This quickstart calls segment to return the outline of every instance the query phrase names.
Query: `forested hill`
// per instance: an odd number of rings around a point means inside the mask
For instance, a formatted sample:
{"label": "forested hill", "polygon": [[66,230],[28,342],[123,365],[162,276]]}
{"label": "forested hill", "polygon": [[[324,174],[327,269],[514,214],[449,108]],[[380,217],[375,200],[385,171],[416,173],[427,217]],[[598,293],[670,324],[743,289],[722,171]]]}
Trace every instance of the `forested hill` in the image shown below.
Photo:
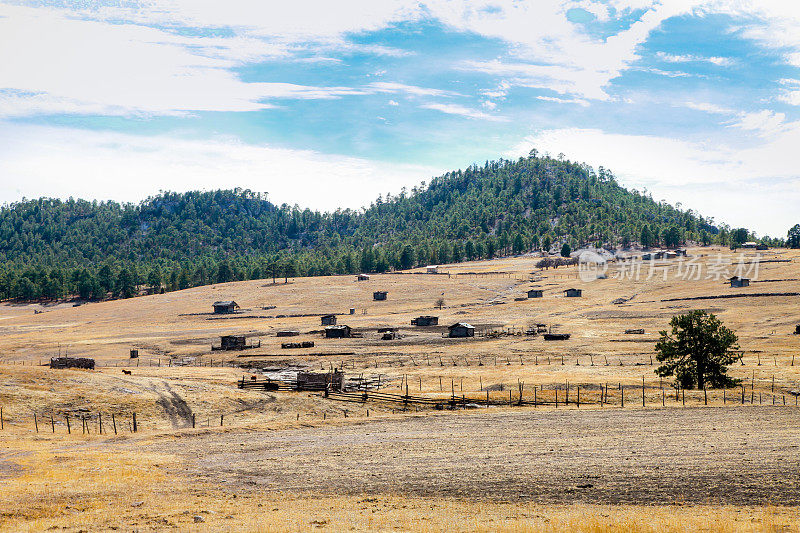
{"label": "forested hill", "polygon": [[17,202],[0,208],[0,298],[58,298],[75,294],[96,298],[136,295],[146,289],[160,291],[238,279],[378,271],[546,249],[559,250],[564,242],[573,248],[586,244],[626,245],[635,241],[648,245],[677,245],[687,240],[725,242],[731,237],[727,228],[718,228],[696,214],[680,210],[619,186],[610,172],[554,158],[533,156],[513,161],[503,160],[445,174],[418,188],[385,198],[379,198],[366,210],[325,213],[270,203],[264,195],[236,189],[207,192],[163,193],[137,204],[44,199]]}

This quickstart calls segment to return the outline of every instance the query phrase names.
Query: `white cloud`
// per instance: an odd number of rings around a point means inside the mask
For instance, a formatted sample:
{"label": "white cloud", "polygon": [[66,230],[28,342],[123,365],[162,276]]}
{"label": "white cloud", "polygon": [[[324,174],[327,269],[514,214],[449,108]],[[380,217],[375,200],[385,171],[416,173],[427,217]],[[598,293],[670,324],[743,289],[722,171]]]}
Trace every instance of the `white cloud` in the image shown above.
{"label": "white cloud", "polygon": [[683,55],[675,55],[662,52],[657,52],[657,57],[662,60],[671,63],[678,63],[701,62],[710,63],[719,66],[731,66],[735,64],[734,60],[730,58],[714,56],[707,57],[689,54]]}
{"label": "white cloud", "polygon": [[691,102],[684,102],[682,106],[692,109],[709,113],[716,114],[736,114],[736,111],[729,108],[723,107],[716,104],[699,102],[701,103]]}
{"label": "white cloud", "polygon": [[786,117],[784,113],[778,113],[768,110],[761,110],[761,111],[749,113],[739,113],[738,120],[733,122],[732,125],[744,130],[756,131],[762,135],[771,135],[785,130],[785,121]]}
{"label": "white cloud", "polygon": [[77,197],[126,201],[140,200],[159,190],[187,190],[241,187],[269,193],[271,201],[327,210],[343,207],[357,208],[371,203],[379,194],[413,184],[446,170],[407,164],[391,164],[306,150],[294,150],[242,143],[236,139],[192,140],[168,136],[144,137],[124,134],[39,126],[22,126],[0,122],[0,201],[15,201],[22,197]]}
{"label": "white cloud", "polygon": [[546,101],[563,104],[577,104],[585,107],[589,105],[589,101],[582,99],[571,99],[554,97],[544,96],[537,96],[536,98],[539,100]]}
{"label": "white cloud", "polygon": [[439,111],[443,113],[462,116],[469,118],[500,122],[504,122],[508,120],[506,117],[492,115],[456,104],[429,103],[419,106],[424,109],[429,109]]}
{"label": "white cloud", "polygon": [[388,103],[388,105],[393,106],[399,106],[399,103],[397,101],[393,100],[389,100]]}
{"label": "white cloud", "polygon": [[415,96],[458,96],[458,93],[442,90],[415,86],[392,82],[372,82],[366,86],[374,92],[381,93],[404,93]]}
{"label": "white cloud", "polygon": [[753,143],[743,149],[711,142],[699,143],[654,136],[614,134],[592,129],[564,129],[543,131],[527,138],[507,154],[508,158],[525,155],[535,146],[540,152],[565,153],[571,159],[610,168],[625,186],[650,190],[656,199],[682,203],[706,216],[713,216],[717,221],[755,229],[761,234],[784,237],[789,227],[797,223],[797,207],[800,203],[800,176],[793,161],[784,155],[792,152],[800,141],[800,125],[792,124],[764,142]]}

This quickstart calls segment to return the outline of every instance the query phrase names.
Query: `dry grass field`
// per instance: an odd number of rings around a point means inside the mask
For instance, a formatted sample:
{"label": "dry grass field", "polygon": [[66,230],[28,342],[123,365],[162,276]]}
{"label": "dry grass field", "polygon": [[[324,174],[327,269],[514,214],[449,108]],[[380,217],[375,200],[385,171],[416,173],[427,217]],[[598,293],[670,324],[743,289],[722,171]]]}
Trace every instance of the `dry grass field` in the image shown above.
{"label": "dry grass field", "polygon": [[[443,266],[440,274],[412,272],[377,275],[357,283],[354,276],[237,282],[119,301],[71,305],[0,305],[0,405],[3,409],[0,460],[0,527],[9,530],[148,530],[271,531],[300,530],[659,531],[798,531],[800,408],[795,406],[800,374],[800,336],[792,334],[800,319],[800,263],[797,251],[764,251],[751,287],[734,288],[710,275],[709,266],[749,264],[757,252],[697,247],[686,261],[667,260],[643,265],[636,280],[629,263],[611,263],[605,279],[585,281],[574,267],[537,271],[534,256]],[[709,309],[738,334],[744,359],[729,370],[746,388],[724,391],[689,391],[680,397],[654,374],[653,344],[673,315],[692,309]],[[343,367],[347,377],[380,378],[383,391],[443,398],[491,399],[494,404],[509,400],[554,400],[557,388],[561,406],[496,406],[454,411],[410,410],[381,402],[345,403],[307,392],[270,392],[237,389],[236,381],[262,370],[323,369]],[[59,353],[96,358],[96,371],[53,370],[41,365]],[[333,313],[364,336],[346,339],[323,339],[320,314]],[[225,334],[244,334],[262,346],[239,352],[211,351]],[[572,335],[569,340],[551,342],[521,333],[535,323]],[[456,322],[473,323],[480,335],[470,339],[445,339],[446,326]],[[212,316],[211,303],[231,299],[241,304],[240,313]],[[439,315],[439,327],[413,327],[409,321],[419,315]],[[399,339],[381,341],[377,327],[399,326]],[[315,341],[314,349],[281,349],[285,341]],[[534,285],[544,289],[544,298],[519,300]],[[583,298],[564,298],[563,289],[583,288]],[[374,290],[388,290],[387,302],[372,301]],[[299,337],[277,338],[277,330],[299,330]],[[609,385],[607,403],[599,406],[600,386]],[[702,264],[698,280],[683,275]],[[131,348],[139,349],[139,361],[128,358]],[[644,334],[625,334],[625,329],[644,329]],[[563,407],[568,382],[571,404]],[[134,411],[139,431],[131,433]],[[490,329],[504,334],[480,336]]]}

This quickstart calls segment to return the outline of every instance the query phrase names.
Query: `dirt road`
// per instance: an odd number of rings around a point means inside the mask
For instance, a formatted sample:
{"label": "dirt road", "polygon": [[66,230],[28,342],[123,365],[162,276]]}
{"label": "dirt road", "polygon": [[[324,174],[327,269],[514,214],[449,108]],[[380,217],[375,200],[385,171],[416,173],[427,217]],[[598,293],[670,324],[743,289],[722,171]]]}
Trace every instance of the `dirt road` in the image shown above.
{"label": "dirt road", "polygon": [[407,418],[401,421],[377,420],[349,426],[327,426],[292,430],[199,435],[150,445],[160,451],[183,456],[187,475],[221,484],[235,490],[275,490],[354,494],[403,494],[497,500],[569,503],[576,502],[646,504],[684,502],[699,503],[800,505],[800,411],[795,407],[747,407],[634,410],[546,411],[529,409],[441,414]]}

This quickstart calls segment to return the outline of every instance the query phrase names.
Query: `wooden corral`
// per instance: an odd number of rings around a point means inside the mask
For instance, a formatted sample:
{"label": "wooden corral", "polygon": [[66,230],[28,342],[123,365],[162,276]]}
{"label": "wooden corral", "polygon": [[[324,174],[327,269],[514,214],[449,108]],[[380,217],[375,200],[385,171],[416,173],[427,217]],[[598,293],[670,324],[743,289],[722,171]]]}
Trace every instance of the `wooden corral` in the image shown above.
{"label": "wooden corral", "polygon": [[50,365],[50,369],[67,369],[71,368],[86,369],[94,370],[95,366],[95,360],[90,358],[59,357],[51,358]]}
{"label": "wooden corral", "polygon": [[343,387],[344,377],[343,371],[335,370],[331,373],[298,372],[296,386],[298,391],[317,391],[326,390],[341,391]]}

